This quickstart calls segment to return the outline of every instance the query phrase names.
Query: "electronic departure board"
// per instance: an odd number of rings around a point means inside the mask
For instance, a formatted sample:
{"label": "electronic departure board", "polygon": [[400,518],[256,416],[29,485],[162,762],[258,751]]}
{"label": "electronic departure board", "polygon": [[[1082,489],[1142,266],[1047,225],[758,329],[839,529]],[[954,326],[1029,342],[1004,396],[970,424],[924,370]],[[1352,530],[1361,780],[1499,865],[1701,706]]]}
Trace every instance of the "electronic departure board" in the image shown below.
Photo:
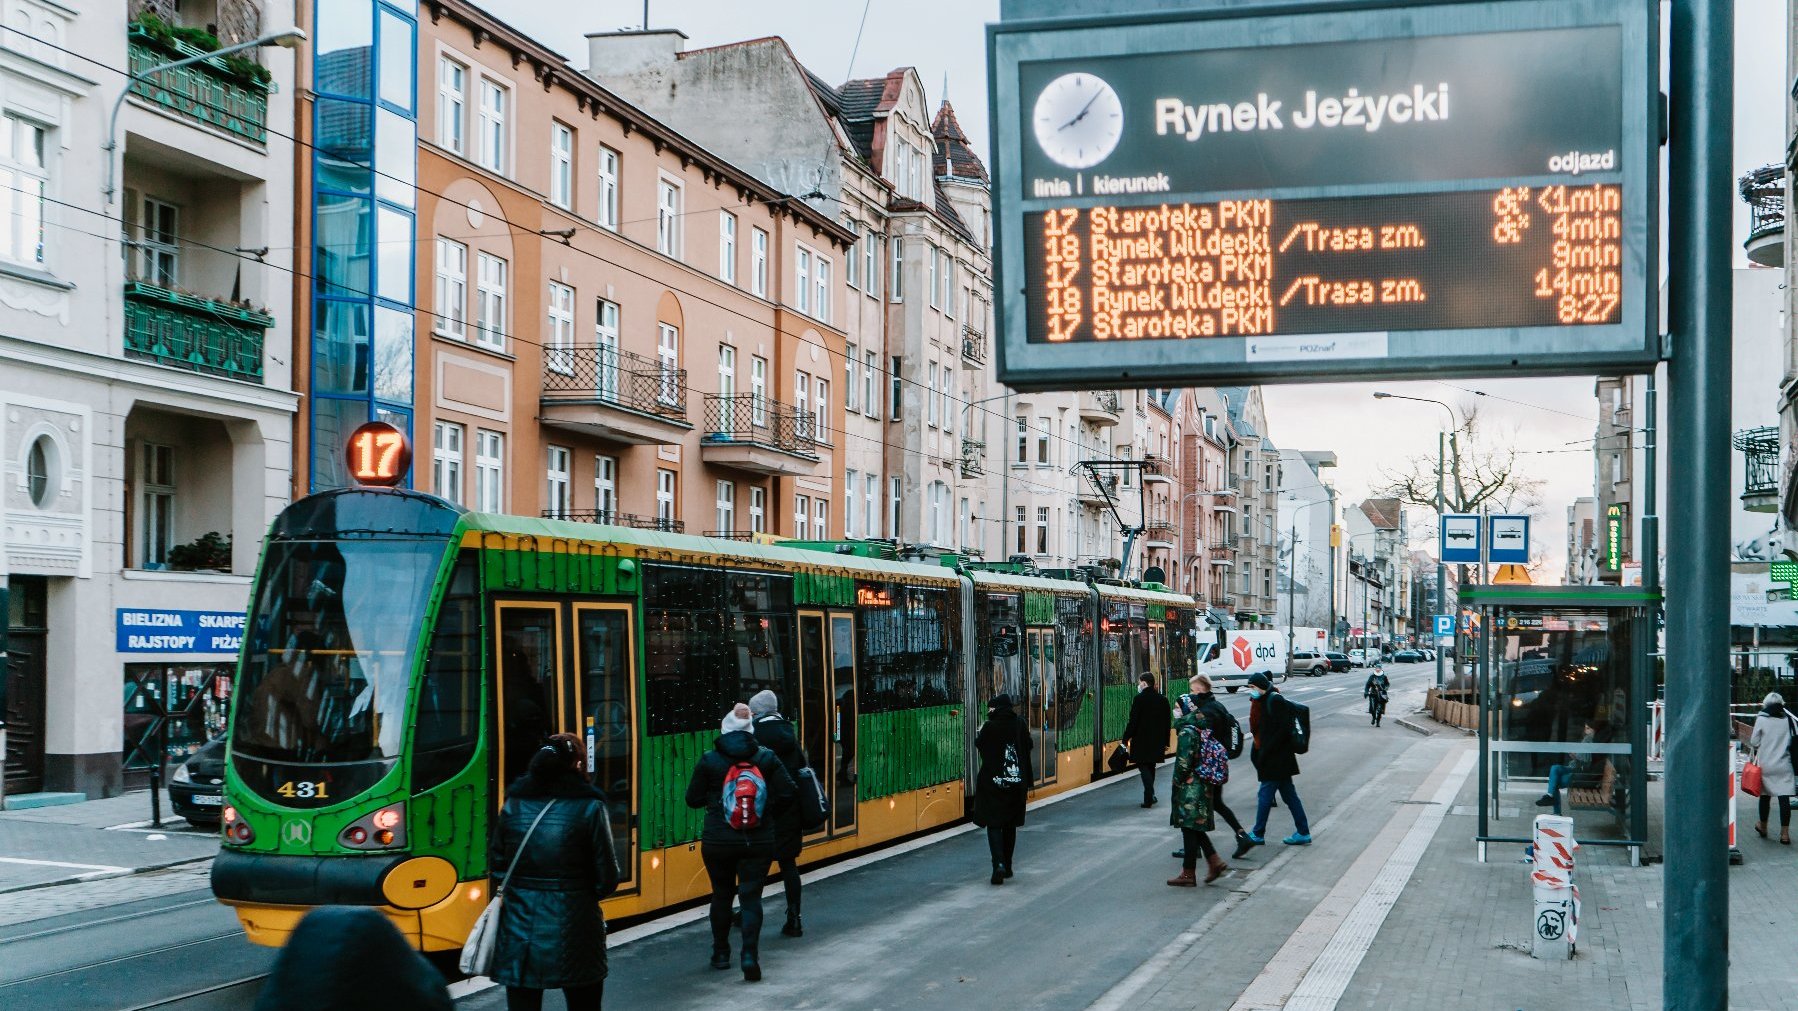
{"label": "electronic departure board", "polygon": [[1019,388],[1509,372],[1560,373],[1648,367],[1655,359],[1653,181],[1656,26],[1644,4],[1612,0],[1517,1],[1244,18],[1226,10],[1156,21],[1003,23],[989,29],[995,120],[994,195],[999,231],[1000,379]]}

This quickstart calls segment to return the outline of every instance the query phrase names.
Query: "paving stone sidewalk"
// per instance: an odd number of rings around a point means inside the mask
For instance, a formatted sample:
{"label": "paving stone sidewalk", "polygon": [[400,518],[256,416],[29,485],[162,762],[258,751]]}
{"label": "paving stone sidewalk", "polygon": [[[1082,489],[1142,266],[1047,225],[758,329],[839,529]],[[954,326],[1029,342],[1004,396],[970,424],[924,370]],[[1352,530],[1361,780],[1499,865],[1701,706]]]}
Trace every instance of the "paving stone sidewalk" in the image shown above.
{"label": "paving stone sidewalk", "polygon": [[0,894],[117,877],[204,860],[217,853],[218,843],[215,831],[196,829],[174,814],[165,802],[162,828],[151,827],[149,794],[141,792],[101,800],[37,809],[0,812]]}

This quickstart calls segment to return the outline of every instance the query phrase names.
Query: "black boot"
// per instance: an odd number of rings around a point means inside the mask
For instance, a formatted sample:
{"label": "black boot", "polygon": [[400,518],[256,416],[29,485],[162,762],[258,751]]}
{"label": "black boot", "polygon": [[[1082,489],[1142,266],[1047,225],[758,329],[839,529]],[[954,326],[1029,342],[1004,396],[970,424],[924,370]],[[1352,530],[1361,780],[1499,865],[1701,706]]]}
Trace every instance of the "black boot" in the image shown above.
{"label": "black boot", "polygon": [[713,969],[724,970],[730,968],[731,955],[728,943],[721,945],[715,943],[712,952],[710,964]]}
{"label": "black boot", "polygon": [[990,880],[991,884],[996,886],[1004,883],[1005,878],[1003,865],[994,863]]}
{"label": "black boot", "polygon": [[803,929],[800,914],[788,912],[785,923],[782,928],[781,932],[784,936],[793,937],[803,937]]}
{"label": "black boot", "polygon": [[1014,876],[1012,866],[1008,863],[1003,866],[1002,872],[1004,878],[1009,879]]}
{"label": "black boot", "polygon": [[742,952],[740,964],[744,979],[748,982],[757,982],[762,978],[757,951],[752,948],[746,946]]}
{"label": "black boot", "polygon": [[1245,832],[1239,831],[1235,835],[1237,847],[1233,853],[1233,858],[1240,859],[1252,849],[1254,845],[1253,841],[1249,838]]}

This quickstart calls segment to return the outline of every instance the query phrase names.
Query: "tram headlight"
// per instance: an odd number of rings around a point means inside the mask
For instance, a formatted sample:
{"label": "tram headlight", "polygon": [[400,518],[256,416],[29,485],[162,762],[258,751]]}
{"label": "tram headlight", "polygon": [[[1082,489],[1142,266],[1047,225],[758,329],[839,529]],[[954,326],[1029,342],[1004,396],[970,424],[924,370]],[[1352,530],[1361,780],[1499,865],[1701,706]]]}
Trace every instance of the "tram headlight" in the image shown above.
{"label": "tram headlight", "polygon": [[373,850],[390,849],[404,846],[406,842],[404,824],[404,804],[394,804],[385,806],[358,819],[343,830],[338,837],[340,844],[350,849]]}

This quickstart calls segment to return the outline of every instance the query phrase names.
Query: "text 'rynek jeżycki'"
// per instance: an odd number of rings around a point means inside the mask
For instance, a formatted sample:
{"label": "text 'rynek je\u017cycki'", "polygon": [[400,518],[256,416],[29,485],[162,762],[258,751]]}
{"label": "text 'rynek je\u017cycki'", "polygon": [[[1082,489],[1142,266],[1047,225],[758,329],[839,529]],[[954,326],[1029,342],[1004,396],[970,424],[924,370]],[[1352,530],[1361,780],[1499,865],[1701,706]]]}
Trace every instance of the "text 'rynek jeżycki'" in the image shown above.
{"label": "text 'rynek je\u017cycki'", "polygon": [[[1345,95],[1320,97],[1315,90],[1307,90],[1303,102],[1285,113],[1295,129],[1359,127],[1373,133],[1386,123],[1439,122],[1449,117],[1449,84],[1443,82],[1430,90],[1420,83],[1409,89],[1390,93],[1362,95],[1357,88],[1350,88]],[[1272,99],[1263,91],[1253,101],[1225,102],[1189,105],[1176,98],[1160,98],[1154,103],[1157,135],[1179,135],[1192,142],[1209,133],[1283,130],[1287,119],[1282,118],[1283,101]]]}

